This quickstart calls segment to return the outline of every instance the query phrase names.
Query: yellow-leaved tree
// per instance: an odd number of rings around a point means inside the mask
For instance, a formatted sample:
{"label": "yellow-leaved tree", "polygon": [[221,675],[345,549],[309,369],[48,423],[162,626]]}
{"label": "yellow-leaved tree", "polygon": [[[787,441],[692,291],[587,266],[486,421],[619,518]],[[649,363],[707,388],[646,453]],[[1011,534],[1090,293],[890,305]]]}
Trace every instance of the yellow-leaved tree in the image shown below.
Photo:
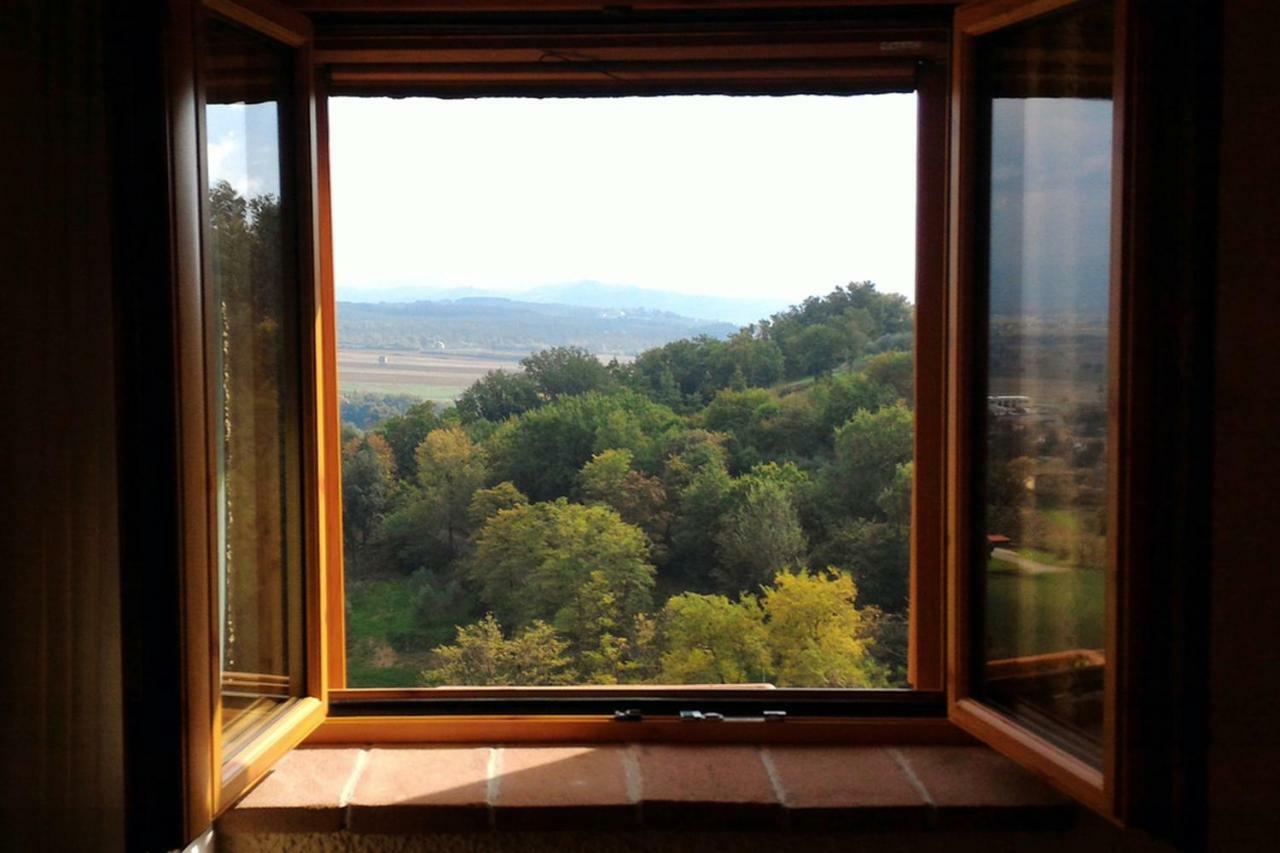
{"label": "yellow-leaved tree", "polygon": [[780,686],[833,687],[888,687],[888,675],[871,654],[874,620],[856,607],[857,590],[852,577],[834,567],[818,572],[777,573],[772,586],[765,589],[762,598],[768,644],[773,654],[776,682]]}

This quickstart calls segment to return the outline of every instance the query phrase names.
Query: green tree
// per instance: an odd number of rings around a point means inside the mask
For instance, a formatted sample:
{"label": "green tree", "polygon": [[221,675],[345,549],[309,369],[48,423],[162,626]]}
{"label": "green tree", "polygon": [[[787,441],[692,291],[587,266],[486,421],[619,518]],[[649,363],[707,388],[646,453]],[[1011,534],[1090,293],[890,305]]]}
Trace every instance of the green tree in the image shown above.
{"label": "green tree", "polygon": [[582,468],[579,475],[579,489],[585,501],[612,504],[621,491],[628,475],[631,471],[633,455],[628,449],[614,448],[595,454]]}
{"label": "green tree", "polygon": [[832,491],[828,498],[832,505],[844,508],[849,516],[876,517],[879,511],[878,498],[896,477],[898,466],[912,461],[914,450],[914,433],[912,413],[904,404],[883,407],[876,412],[860,411],[836,431]]}
{"label": "green tree", "polygon": [[454,644],[436,647],[433,652],[433,666],[421,674],[426,685],[493,686],[533,686],[571,684],[579,679],[566,654],[569,645],[558,636],[552,627],[541,621],[535,621],[506,639],[497,620],[491,612],[479,622],[458,629]]}
{"label": "green tree", "polygon": [[864,373],[837,372],[822,383],[826,392],[823,422],[825,429],[831,432],[848,421],[860,410],[873,412],[893,403],[901,396],[895,388],[880,384],[872,380]]}
{"label": "green tree", "polygon": [[713,573],[720,589],[731,594],[748,591],[766,583],[784,568],[806,565],[808,545],[800,520],[796,500],[797,489],[804,482],[804,475],[793,466],[778,466],[771,463],[757,468],[734,484],[735,499],[733,507],[723,519],[715,538],[717,549],[717,564]]}
{"label": "green tree", "polygon": [[545,399],[556,400],[589,392],[607,392],[614,387],[614,379],[607,367],[586,349],[571,346],[546,349],[524,358],[521,362],[526,374]]}
{"label": "green tree", "polygon": [[585,503],[602,503],[615,509],[623,521],[643,529],[651,542],[651,555],[655,563],[662,564],[667,556],[666,538],[669,530],[671,515],[666,505],[667,499],[661,480],[631,469],[632,453],[624,449],[610,449],[597,454],[584,466],[579,476],[579,489]]}
{"label": "green tree", "polygon": [[875,606],[888,613],[905,614],[908,604],[910,565],[910,527],[862,518],[843,521],[830,532],[829,536],[814,548],[813,557],[815,563],[838,566],[850,574],[856,582],[862,603]]}
{"label": "green tree", "polygon": [[448,548],[452,551],[456,545],[456,536],[467,529],[468,512],[473,495],[483,485],[486,475],[486,455],[484,449],[473,442],[460,427],[435,430],[428,434],[418,447],[415,458],[423,499],[434,508],[438,523],[445,531]]}
{"label": "green tree", "polygon": [[656,471],[660,464],[663,445],[668,436],[681,430],[684,426],[674,412],[632,391],[622,391],[607,395],[592,393],[565,398],[511,420],[498,429],[488,442],[496,477],[511,481],[533,500],[547,500],[570,495],[580,470],[597,452],[618,447],[632,452],[634,465],[644,471]]}
{"label": "green tree", "polygon": [[[745,328],[731,337],[724,349],[724,358],[730,368],[728,372],[731,383],[734,372],[739,374],[747,386],[768,387],[780,381],[784,374],[784,356],[775,342],[758,337],[758,329],[754,325]],[[716,371],[717,379],[724,383],[725,368]]]}
{"label": "green tree", "polygon": [[473,529],[481,528],[487,520],[501,511],[528,504],[528,498],[509,481],[503,481],[490,488],[478,489],[473,495],[468,510],[468,519]]}
{"label": "green tree", "polygon": [[656,568],[649,562],[649,545],[643,531],[622,521],[613,509],[602,506],[586,506],[560,501],[530,504],[501,511],[489,519],[475,537],[475,550],[469,561],[471,578],[480,586],[482,602],[504,623],[521,629],[539,618],[550,623],[570,640],[577,652],[597,646],[601,630],[622,631],[632,624],[636,615],[649,610]]}
{"label": "green tree", "polygon": [[422,497],[421,490],[411,488],[404,501],[387,515],[376,538],[364,547],[357,566],[371,574],[392,573],[407,575],[421,568],[443,571],[455,555],[441,535],[439,508],[432,502]]}
{"label": "green tree", "polygon": [[913,354],[909,351],[894,351],[879,354],[868,360],[864,368],[864,374],[870,382],[893,389],[899,399],[905,401],[909,408],[914,406],[914,365]]}
{"label": "green tree", "polygon": [[375,433],[349,440],[342,448],[342,496],[344,540],[349,558],[354,558],[379,528],[391,506],[395,494],[394,465],[390,448],[382,437]]}
{"label": "green tree", "polygon": [[893,478],[877,498],[877,505],[890,525],[909,528],[911,523],[912,486],[913,482],[913,462],[896,465]]}
{"label": "green tree", "polygon": [[820,375],[857,356],[861,349],[860,342],[849,330],[838,325],[823,324],[805,327],[793,338],[787,361],[789,375],[795,377]]}
{"label": "green tree", "polygon": [[762,454],[769,459],[802,459],[815,456],[825,451],[830,433],[824,422],[824,405],[817,399],[821,391],[809,390],[791,393],[781,397],[774,412],[763,421],[758,429],[758,439]]}
{"label": "green tree", "polygon": [[538,393],[538,386],[528,375],[521,373],[509,373],[500,369],[488,373],[465,390],[457,400],[456,407],[464,422],[482,420],[500,422],[538,407],[541,403]]}
{"label": "green tree", "polygon": [[391,449],[395,466],[396,475],[401,479],[410,482],[417,482],[417,466],[415,455],[417,448],[429,433],[442,425],[440,417],[435,412],[434,403],[425,402],[409,408],[403,415],[391,417],[384,422],[378,431],[384,437]]}
{"label": "green tree", "polygon": [[761,461],[761,448],[766,444],[764,425],[767,420],[777,415],[780,409],[777,397],[764,389],[752,388],[740,391],[728,389],[719,391],[703,411],[702,420],[707,429],[721,433],[728,437],[726,442],[732,469],[736,471],[746,470]]}
{"label": "green tree", "polygon": [[767,681],[770,677],[771,661],[761,606],[753,595],[745,595],[735,602],[721,595],[705,595],[684,593],[668,599],[662,615],[665,650],[661,658],[661,680],[668,683],[736,684]]}

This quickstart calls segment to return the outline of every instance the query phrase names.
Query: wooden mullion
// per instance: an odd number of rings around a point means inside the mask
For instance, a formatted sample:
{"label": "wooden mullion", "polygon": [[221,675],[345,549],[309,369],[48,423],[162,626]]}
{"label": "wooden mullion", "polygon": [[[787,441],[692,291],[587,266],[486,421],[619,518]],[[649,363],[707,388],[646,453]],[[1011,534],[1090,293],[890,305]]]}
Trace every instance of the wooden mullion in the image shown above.
{"label": "wooden mullion", "polygon": [[914,382],[916,396],[910,563],[908,681],[915,689],[940,690],[945,686],[945,465],[947,349],[946,300],[948,109],[948,67],[944,64],[921,65],[917,79],[916,272]]}
{"label": "wooden mullion", "polygon": [[321,439],[322,475],[317,483],[318,499],[323,506],[326,551],[322,563],[324,575],[326,610],[322,622],[321,641],[325,648],[324,665],[327,677],[326,703],[330,692],[346,688],[345,597],[345,576],[342,513],[339,383],[337,358],[336,307],[333,257],[327,71],[313,68],[315,130],[317,258],[316,356],[320,387],[323,391],[323,406],[315,414]]}
{"label": "wooden mullion", "polygon": [[906,92],[914,90],[915,63],[884,62],[873,65],[832,61],[807,61],[759,67],[751,63],[529,63],[517,65],[377,65],[335,66],[330,69],[331,94],[372,95],[391,92],[424,96],[444,94],[484,95],[520,92],[532,88],[552,94],[569,94],[586,89],[606,94],[684,92],[863,93]]}

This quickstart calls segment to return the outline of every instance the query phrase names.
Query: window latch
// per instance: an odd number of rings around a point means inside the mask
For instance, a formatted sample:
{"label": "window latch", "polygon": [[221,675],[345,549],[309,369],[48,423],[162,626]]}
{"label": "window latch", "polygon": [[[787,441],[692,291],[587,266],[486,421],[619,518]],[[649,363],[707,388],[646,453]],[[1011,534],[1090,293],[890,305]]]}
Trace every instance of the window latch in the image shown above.
{"label": "window latch", "polygon": [[679,712],[679,718],[681,722],[719,722],[724,720],[724,716],[716,712],[704,712],[696,710],[683,710]]}
{"label": "window latch", "polygon": [[783,722],[786,718],[786,712],[781,710],[763,710],[759,716],[728,717],[718,712],[705,712],[697,710],[684,710],[679,712],[679,719],[684,722]]}
{"label": "window latch", "polygon": [[642,721],[643,717],[642,711],[638,709],[622,709],[615,710],[613,718],[615,722],[638,722]]}

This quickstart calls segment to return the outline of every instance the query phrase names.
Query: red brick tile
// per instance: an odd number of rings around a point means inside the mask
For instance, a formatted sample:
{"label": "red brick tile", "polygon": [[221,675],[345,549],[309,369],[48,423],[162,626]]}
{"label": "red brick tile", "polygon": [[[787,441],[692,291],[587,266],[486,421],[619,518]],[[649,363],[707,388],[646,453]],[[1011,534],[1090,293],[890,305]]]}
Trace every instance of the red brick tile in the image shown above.
{"label": "red brick tile", "polygon": [[645,745],[633,746],[639,767],[642,822],[651,826],[695,826],[706,829],[744,829],[780,825],[783,820],[783,812],[756,746]]}
{"label": "red brick tile", "polygon": [[497,765],[495,823],[499,829],[549,829],[616,828],[636,825],[637,810],[628,787],[624,747],[616,746],[574,747],[509,747],[502,749]]}
{"label": "red brick tile", "polygon": [[926,790],[941,819],[950,824],[975,822],[1043,827],[1056,826],[1070,821],[1074,811],[1070,800],[1024,769],[986,747],[941,747],[913,746],[896,749],[910,772]]}
{"label": "red brick tile", "polygon": [[810,829],[836,829],[863,826],[922,826],[928,821],[931,810],[916,785],[912,783],[893,756],[885,748],[864,746],[828,747],[781,745],[763,749],[766,764],[771,765],[787,811],[789,826]]}
{"label": "red brick tile", "polygon": [[352,832],[383,833],[453,831],[488,828],[489,824],[488,789],[488,768],[491,750],[486,747],[440,748],[384,748],[371,750],[368,765],[357,784],[349,806],[348,827]]}
{"label": "red brick tile", "polygon": [[218,830],[230,834],[256,832],[330,832],[342,830],[345,819],[345,804],[341,799],[346,786],[356,768],[362,749],[295,749],[281,759],[265,779],[218,821]]}

